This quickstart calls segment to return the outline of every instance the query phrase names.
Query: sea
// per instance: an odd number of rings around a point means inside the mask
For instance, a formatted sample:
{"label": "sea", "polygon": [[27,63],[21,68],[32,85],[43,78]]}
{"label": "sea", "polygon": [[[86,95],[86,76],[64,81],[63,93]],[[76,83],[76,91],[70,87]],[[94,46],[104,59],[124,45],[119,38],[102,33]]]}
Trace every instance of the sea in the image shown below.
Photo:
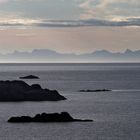
{"label": "sea", "polygon": [[[40,77],[40,79],[23,80],[31,85],[36,83],[40,84],[44,88],[46,88],[58,90],[60,94],[64,95],[68,99],[64,101],[53,102],[49,101],[41,102],[0,102],[0,140],[140,140],[140,63],[93,63],[95,64],[89,63],[84,64],[74,63],[76,64],[71,63],[65,64],[67,63],[30,64],[18,64],[0,64],[0,80],[19,80],[19,77],[24,76],[31,75],[35,75]],[[88,119],[95,120],[92,122],[83,122],[61,123],[25,123],[11,124],[6,121],[12,116],[19,116],[26,115],[33,116],[39,113],[44,113],[65,112],[65,111],[70,113],[74,118],[83,119]],[[79,90],[86,90],[88,89],[92,90],[101,89],[109,89],[113,91],[107,92],[79,92]]]}

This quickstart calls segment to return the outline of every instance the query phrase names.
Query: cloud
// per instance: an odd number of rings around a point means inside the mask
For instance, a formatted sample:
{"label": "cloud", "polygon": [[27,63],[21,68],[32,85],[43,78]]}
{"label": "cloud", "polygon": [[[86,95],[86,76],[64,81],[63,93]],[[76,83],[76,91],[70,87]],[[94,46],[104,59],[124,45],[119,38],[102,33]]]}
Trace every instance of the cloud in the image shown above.
{"label": "cloud", "polygon": [[139,4],[140,4],[140,1],[138,0],[128,0],[130,1],[126,0],[102,0],[98,7],[100,7],[104,8],[109,6],[110,5],[117,4],[121,5],[122,4],[134,6],[135,4],[135,6]]}
{"label": "cloud", "polygon": [[11,13],[21,13],[23,17],[30,18],[53,19],[55,20],[62,19],[97,19],[119,21],[123,20],[126,18],[136,17],[140,17],[140,0],[68,0],[18,0],[0,0],[0,7],[1,11],[3,11]]}
{"label": "cloud", "polygon": [[23,17],[19,14],[20,15],[16,14],[18,15],[14,14],[8,15],[9,14],[0,12],[1,13],[0,16],[0,26],[27,26],[40,22],[40,20],[38,19],[34,19]]}
{"label": "cloud", "polygon": [[71,27],[88,26],[140,26],[140,16],[138,19],[137,17],[133,18],[126,18],[121,20],[116,21],[116,18],[114,21],[108,20],[95,19],[79,20],[55,20],[39,19],[38,19],[20,18],[14,18],[12,19],[7,17],[7,18],[0,20],[0,27],[23,27],[21,28],[26,27],[26,28],[29,27]]}
{"label": "cloud", "polygon": [[[131,26],[139,26],[140,18],[140,0],[85,0],[69,0],[71,1],[63,0],[0,0],[0,26],[29,26],[50,27],[68,27],[73,26],[71,27],[82,26]],[[52,19],[53,20],[48,20],[48,19]]]}
{"label": "cloud", "polygon": [[85,19],[95,18],[102,19],[107,19],[114,20],[116,19],[117,21],[125,18],[136,17],[140,17],[140,1],[138,0],[106,0],[85,0],[79,4],[79,6],[82,10],[83,8],[83,13],[81,13],[80,18]]}
{"label": "cloud", "polygon": [[74,19],[78,18],[81,11],[77,5],[77,0],[8,0],[4,3],[1,3],[0,6],[0,10],[3,11],[11,13],[22,13],[23,16],[30,18],[41,18],[58,19]]}

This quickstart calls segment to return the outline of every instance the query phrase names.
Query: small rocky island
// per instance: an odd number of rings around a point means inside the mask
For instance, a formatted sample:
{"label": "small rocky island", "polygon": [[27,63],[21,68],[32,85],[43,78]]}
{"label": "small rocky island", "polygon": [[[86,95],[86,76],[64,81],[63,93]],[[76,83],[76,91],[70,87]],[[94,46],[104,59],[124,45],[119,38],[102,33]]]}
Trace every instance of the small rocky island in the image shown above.
{"label": "small rocky island", "polygon": [[29,76],[19,77],[19,79],[39,79],[39,77],[34,75],[27,75]]}
{"label": "small rocky island", "polygon": [[16,80],[12,81],[0,81],[0,100],[1,102],[12,101],[55,101],[66,100],[66,98],[58,93],[58,91],[54,90],[44,89],[38,84],[29,85],[23,81],[19,80]]}
{"label": "small rocky island", "polygon": [[27,116],[15,117],[11,117],[8,121],[8,122],[13,123],[20,123],[35,122],[47,122],[45,123],[54,122],[90,122],[93,120],[88,120],[74,119],[70,114],[66,112],[61,112],[63,113],[58,114],[60,113],[55,113],[45,114],[47,113],[38,114],[33,117]]}
{"label": "small rocky island", "polygon": [[113,91],[108,89],[103,89],[91,90],[87,89],[89,90],[81,90],[78,92],[106,92]]}

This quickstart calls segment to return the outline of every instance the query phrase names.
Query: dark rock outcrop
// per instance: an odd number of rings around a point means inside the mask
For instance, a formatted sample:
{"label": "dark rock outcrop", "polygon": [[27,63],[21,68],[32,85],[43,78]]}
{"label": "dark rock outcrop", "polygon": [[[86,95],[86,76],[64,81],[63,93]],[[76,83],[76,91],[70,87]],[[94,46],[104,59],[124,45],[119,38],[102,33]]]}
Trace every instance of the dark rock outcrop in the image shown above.
{"label": "dark rock outcrop", "polygon": [[45,89],[41,88],[41,86],[37,84],[29,85],[23,81],[17,80],[13,80],[15,81],[0,81],[0,101],[54,101],[65,100],[66,98],[58,93],[58,91],[54,90]]}
{"label": "dark rock outcrop", "polygon": [[40,78],[34,75],[30,75],[23,77],[19,77],[19,79],[38,79]]}
{"label": "dark rock outcrop", "polygon": [[107,89],[103,89],[91,90],[87,89],[89,90],[81,90],[78,92],[108,92],[112,90]]}
{"label": "dark rock outcrop", "polygon": [[70,114],[66,112],[61,112],[63,113],[58,114],[60,113],[55,113],[45,114],[47,113],[37,114],[37,115],[33,117],[27,116],[16,117],[12,117],[7,121],[13,123],[18,123],[33,122],[90,122],[93,120],[86,120],[74,119],[74,118],[70,116]]}

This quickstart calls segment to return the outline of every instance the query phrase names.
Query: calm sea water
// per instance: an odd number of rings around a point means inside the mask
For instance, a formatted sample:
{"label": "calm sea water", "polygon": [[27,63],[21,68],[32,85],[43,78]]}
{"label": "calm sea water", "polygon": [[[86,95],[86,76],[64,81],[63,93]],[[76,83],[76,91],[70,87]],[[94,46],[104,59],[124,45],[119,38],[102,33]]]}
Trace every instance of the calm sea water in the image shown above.
{"label": "calm sea water", "polygon": [[[139,140],[140,138],[140,64],[0,64],[0,80],[18,80],[18,77],[27,75],[32,74],[36,75],[40,77],[40,79],[34,80],[26,80],[28,84],[38,83],[45,88],[55,89],[68,98],[69,99],[65,101],[55,102],[31,102],[9,103],[0,103],[0,140]],[[76,118],[87,119],[93,119],[95,122],[61,123],[40,123],[18,124],[12,124],[6,122],[11,116],[18,115],[28,115],[32,116],[38,113],[47,112],[60,112],[62,111],[68,111],[72,116]],[[79,93],[78,90],[85,89],[102,89],[104,88],[111,89],[113,92],[89,93]]]}

